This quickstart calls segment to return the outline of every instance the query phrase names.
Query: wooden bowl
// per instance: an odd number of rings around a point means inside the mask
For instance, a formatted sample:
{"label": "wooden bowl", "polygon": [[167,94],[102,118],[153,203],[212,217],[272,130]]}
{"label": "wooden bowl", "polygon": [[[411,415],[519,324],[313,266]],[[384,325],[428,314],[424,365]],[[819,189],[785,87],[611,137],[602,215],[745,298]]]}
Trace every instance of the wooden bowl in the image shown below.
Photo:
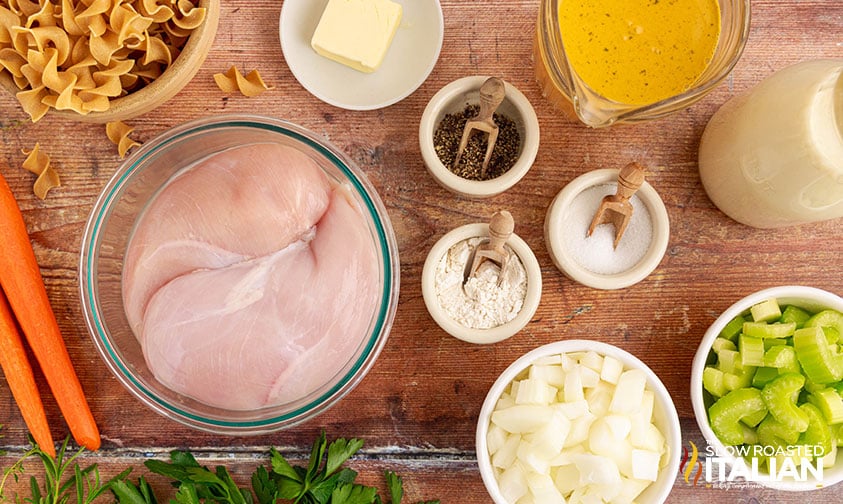
{"label": "wooden bowl", "polygon": [[[58,110],[52,109],[48,112],[72,120],[93,123],[105,123],[113,121],[130,119],[148,112],[161,105],[174,96],[195,76],[205,59],[213,43],[218,25],[220,14],[220,0],[199,0],[199,7],[206,7],[206,17],[204,22],[194,30],[177,58],[160,77],[144,87],[123,97],[111,100],[109,109],[101,112],[91,112],[85,115],[69,110]],[[6,72],[0,74],[0,86],[15,95],[19,90],[10,75]]]}

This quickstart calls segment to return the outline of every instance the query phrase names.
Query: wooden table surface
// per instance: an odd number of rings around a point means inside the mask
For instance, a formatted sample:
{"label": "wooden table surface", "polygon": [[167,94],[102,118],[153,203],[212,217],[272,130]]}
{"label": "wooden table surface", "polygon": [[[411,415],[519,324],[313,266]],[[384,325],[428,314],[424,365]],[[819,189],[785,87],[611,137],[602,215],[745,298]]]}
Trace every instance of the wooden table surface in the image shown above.
{"label": "wooden table surface", "polygon": [[[287,67],[278,42],[278,18],[283,2],[266,0],[223,0],[220,27],[207,61],[189,85],[165,106],[127,122],[136,128],[134,137],[143,142],[183,121],[229,112],[260,113],[290,120],[327,137],[360,165],[383,198],[396,232],[401,262],[401,286],[397,316],[387,345],[370,373],[355,390],[325,414],[294,428],[260,437],[229,437],[194,431],[152,413],[124,389],[101,362],[84,324],[78,291],[78,263],[82,231],[95,198],[121,162],[101,125],[75,123],[50,116],[32,125],[10,94],[0,94],[0,170],[19,199],[55,312],[104,438],[101,451],[84,455],[108,474],[127,465],[137,465],[136,475],[143,474],[143,457],[163,457],[174,447],[196,450],[204,462],[230,464],[243,485],[272,445],[292,455],[303,455],[322,428],[332,437],[362,437],[367,444],[352,465],[370,482],[379,482],[379,470],[389,466],[405,477],[408,500],[441,498],[443,503],[490,503],[477,469],[474,447],[475,423],[486,392],[498,374],[521,354],[544,343],[573,338],[595,339],[620,346],[638,356],[660,376],[673,397],[683,425],[683,442],[704,443],[694,420],[688,392],[691,362],[703,333],[721,311],[740,298],[761,288],[798,283],[843,294],[843,236],[841,219],[779,230],[760,230],[740,225],[719,212],[706,196],[697,173],[697,145],[707,121],[722,103],[787,65],[808,59],[843,57],[843,3],[839,0],[753,0],[752,29],[744,55],[728,79],[699,103],[670,117],[645,124],[593,130],[560,115],[543,99],[534,80],[531,51],[539,0],[442,0],[446,32],[441,55],[430,77],[418,90],[398,104],[376,111],[347,111],[322,103],[299,85]],[[649,180],[665,202],[672,226],[667,253],[653,274],[634,286],[613,292],[582,287],[563,276],[552,264],[541,231],[551,198],[576,176],[596,168],[622,166],[633,159],[652,170]],[[486,220],[494,210],[503,208],[514,213],[517,233],[533,248],[541,265],[544,283],[541,303],[531,323],[517,336],[496,345],[474,346],[449,337],[431,319],[421,298],[420,277],[425,256],[438,238],[458,225]],[[437,90],[454,79],[473,74],[500,76],[520,89],[534,104],[543,134],[536,163],[522,181],[506,193],[485,201],[462,199],[436,185],[423,166],[418,146],[417,125],[426,103]],[[678,476],[669,502],[799,502],[807,496],[755,487],[729,490],[689,486]],[[23,153],[39,141],[62,176],[62,185],[41,202],[31,194],[33,176],[21,169]],[[10,452],[0,463],[5,468],[26,448],[25,428],[4,381],[0,381],[0,448]],[[273,89],[256,98],[222,94],[211,77],[234,64],[245,70],[258,69]],[[68,434],[53,399],[44,393],[54,437],[61,440]],[[843,484],[810,493],[811,502],[843,501]]]}

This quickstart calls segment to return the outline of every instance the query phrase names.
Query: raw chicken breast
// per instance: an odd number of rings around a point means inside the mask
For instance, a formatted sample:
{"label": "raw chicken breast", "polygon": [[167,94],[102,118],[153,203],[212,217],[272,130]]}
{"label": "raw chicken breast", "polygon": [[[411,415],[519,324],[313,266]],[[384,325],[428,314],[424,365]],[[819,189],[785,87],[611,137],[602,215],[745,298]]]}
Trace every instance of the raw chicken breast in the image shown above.
{"label": "raw chicken breast", "polygon": [[[378,303],[379,273],[376,252],[363,216],[341,186],[332,186],[314,163],[285,146],[250,146],[216,156],[181,175],[165,188],[142,218],[129,248],[132,253],[140,236],[135,264],[146,264],[145,269],[127,269],[124,294],[127,313],[135,309],[139,337],[148,366],[159,381],[173,390],[213,406],[235,410],[250,410],[297,400],[318,388],[338,374],[346,372],[352,357],[358,352]],[[256,198],[249,197],[248,186],[261,185],[265,192]]]}
{"label": "raw chicken breast", "polygon": [[145,211],[131,239],[125,260],[123,296],[128,320],[136,335],[140,335],[141,318],[152,294],[172,279],[196,269],[215,269],[274,252],[299,239],[327,209],[331,186],[322,170],[305,154],[294,149],[276,144],[257,144],[228,150],[207,159],[179,174],[166,186]]}

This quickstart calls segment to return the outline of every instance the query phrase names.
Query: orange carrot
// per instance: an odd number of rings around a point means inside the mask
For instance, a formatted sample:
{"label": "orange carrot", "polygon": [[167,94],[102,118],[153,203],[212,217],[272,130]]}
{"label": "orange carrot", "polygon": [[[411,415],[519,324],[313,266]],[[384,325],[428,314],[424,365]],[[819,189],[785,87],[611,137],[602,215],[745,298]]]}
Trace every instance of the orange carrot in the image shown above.
{"label": "orange carrot", "polygon": [[20,209],[5,179],[0,173],[0,231],[4,244],[0,251],[0,285],[5,293],[14,314],[39,364],[49,386],[76,442],[90,450],[98,449],[101,442],[100,435],[82,388],[73,366],[48,298],[46,290]]}
{"label": "orange carrot", "polygon": [[56,455],[54,442],[47,421],[46,416],[31,366],[26,355],[22,340],[2,289],[0,289],[0,350],[0,365],[6,378],[7,385],[11,391],[29,431],[40,448],[54,458]]}

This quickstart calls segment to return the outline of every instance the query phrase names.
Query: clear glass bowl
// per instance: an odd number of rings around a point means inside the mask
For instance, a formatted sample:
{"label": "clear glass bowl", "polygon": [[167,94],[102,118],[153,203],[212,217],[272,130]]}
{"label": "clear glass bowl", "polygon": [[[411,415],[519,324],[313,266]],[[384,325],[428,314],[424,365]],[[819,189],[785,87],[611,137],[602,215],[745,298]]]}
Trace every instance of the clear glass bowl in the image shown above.
{"label": "clear glass bowl", "polygon": [[721,32],[712,60],[694,85],[684,92],[648,105],[634,105],[615,102],[597,94],[584,83],[570,65],[563,45],[558,16],[559,4],[564,0],[542,0],[539,10],[534,47],[534,60],[536,76],[544,96],[558,109],[592,127],[603,127],[618,123],[631,123],[655,119],[688,107],[699,100],[719,84],[732,70],[741,56],[749,34],[750,22],[750,0],[718,0],[721,14]]}
{"label": "clear glass bowl", "polygon": [[[147,142],[120,166],[95,203],[84,233],[80,263],[80,290],[87,326],[99,352],[110,370],[129,391],[143,403],[161,415],[197,429],[224,434],[258,434],[289,427],[314,417],[336,403],[356,386],[370,369],[385,344],[394,319],[399,292],[399,264],[397,244],[386,210],[375,190],[363,173],[346,155],[314,133],[286,121],[253,115],[230,115],[202,119],[180,125]],[[125,314],[122,293],[122,269],[125,252],[136,221],[148,203],[177,171],[211,155],[233,147],[272,142],[294,147],[314,160],[330,178],[347,188],[366,220],[377,254],[381,290],[379,302],[371,318],[367,335],[339,372],[309,395],[285,404],[251,411],[234,411],[212,407],[175,392],[158,382],[147,367],[140,344],[131,330]]]}

